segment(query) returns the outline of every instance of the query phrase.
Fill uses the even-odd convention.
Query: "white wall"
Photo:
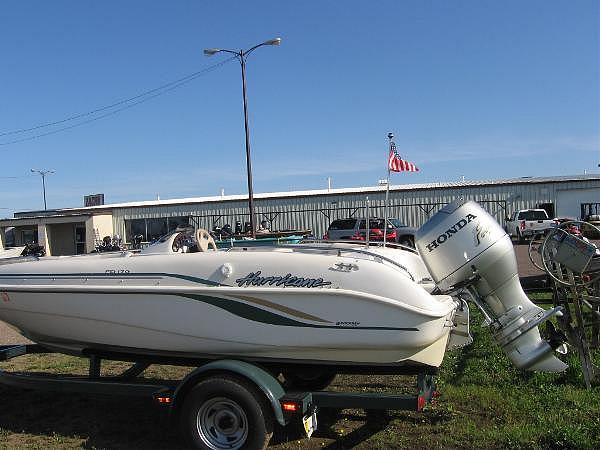
[[[557,190],[556,213],[556,217],[568,217],[578,219],[580,218],[581,209],[580,207],[581,203],[593,203],[600,202],[600,189],[570,189],[568,190]]]
[[[51,256],[50,244],[50,240],[51,236],[49,236],[49,230],[46,224],[38,224],[38,245],[45,247],[46,255]]]
[[[95,246],[95,233],[97,230],[100,241],[104,236],[113,236],[114,233],[113,228],[113,221],[112,214],[104,214],[100,215],[92,215],[86,222],[86,252],[90,252],[94,250]]]

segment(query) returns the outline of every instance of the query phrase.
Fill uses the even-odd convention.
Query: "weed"
[[[564,374],[545,374],[525,372],[515,369],[494,342],[488,328],[473,325],[474,342],[471,346],[448,353],[436,379],[437,387],[443,396],[421,413],[398,411],[385,415],[371,415],[355,410],[333,411],[319,410],[319,428],[311,440],[301,439],[299,434],[288,428],[281,430],[279,438],[271,445],[273,449],[308,449],[337,448],[380,449],[460,449],[467,448],[492,449],[600,449],[600,386],[585,390],[577,355],[572,353],[564,358],[570,367]],[[77,448],[180,448],[175,431],[159,420],[156,411],[143,402],[136,400],[120,400],[23,391],[14,388],[0,387],[3,403],[0,413],[0,449],[39,449],[62,450]],[[350,390],[382,392],[414,392],[415,378],[406,376],[338,376],[332,386],[332,390]],[[87,360],[61,355],[30,355],[0,365],[11,370],[37,370],[55,373],[87,373]],[[148,368],[143,376],[153,379],[181,379],[192,368],[155,365]],[[103,373],[118,373],[128,364],[108,361],[103,367]],[[471,323],[478,324],[482,319],[475,311]],[[597,349],[593,356],[598,361],[600,353]]]

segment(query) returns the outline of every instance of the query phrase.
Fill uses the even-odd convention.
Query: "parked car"
[[[555,225],[555,221],[549,218],[546,211],[543,209],[527,209],[515,211],[511,217],[506,217],[506,223],[505,228],[508,234],[512,237],[516,237],[519,242],[523,242],[526,237],[532,237],[547,232],[551,227]]]
[[[348,218],[334,220],[330,225],[323,239],[328,240],[355,240],[362,241],[366,240],[366,218]],[[392,218],[388,218],[386,230],[386,240],[390,242],[399,243],[414,248],[416,228],[410,227],[405,225],[397,219]],[[385,219],[381,218],[369,218],[369,241],[383,241]]]

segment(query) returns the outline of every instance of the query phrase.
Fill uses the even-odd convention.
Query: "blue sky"
[[[227,58],[223,55],[203,56],[204,47],[242,49],[279,35],[282,46],[260,48],[249,57],[247,78],[255,192],[324,188],[330,175],[334,187],[369,186],[386,175],[387,132],[394,131],[400,155],[420,166],[420,173],[393,174],[392,183],[469,180],[599,173],[600,156],[600,1],[585,1],[301,1],[171,1],[167,2],[119,1],[5,1],[0,10],[0,134],[55,121],[118,102],[206,68]],[[40,178],[29,173],[31,167],[55,169],[47,180],[48,208],[81,206],[85,194],[104,192],[107,202],[186,197],[246,192],[245,152],[239,63],[233,60],[172,91],[104,119],[44,137],[6,144],[60,128],[48,127],[29,132],[0,136],[0,216],[43,207]]]

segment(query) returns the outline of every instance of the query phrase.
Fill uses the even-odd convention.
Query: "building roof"
[[[28,211],[15,213],[15,217],[21,217],[44,216],[62,214],[71,214],[85,212],[91,212],[121,208],[128,208],[207,203],[230,201],[242,201],[248,198],[248,194],[238,194],[234,195],[214,196],[128,202],[88,207],[66,208],[43,211]],[[483,186],[517,184],[528,184],[596,180],[600,180],[600,174],[589,174],[583,175],[540,177],[526,177],[492,180],[470,180],[451,182],[439,182],[390,185],[390,191],[402,191],[452,188],[470,186]],[[386,190],[385,186],[378,186],[292,191],[261,193],[254,194],[254,199],[261,199],[284,198],[329,195],[356,194],[372,192],[381,192]]]

